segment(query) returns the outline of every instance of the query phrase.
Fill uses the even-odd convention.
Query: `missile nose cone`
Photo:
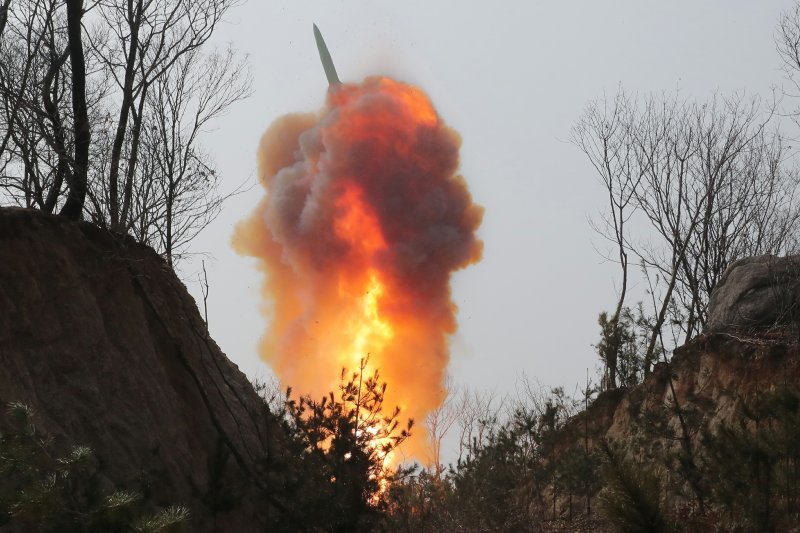
[[[341,83],[336,72],[332,59],[321,33],[315,22],[313,28],[314,35],[321,61],[330,86],[336,85]]]

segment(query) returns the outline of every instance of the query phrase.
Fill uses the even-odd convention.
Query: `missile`
[[[313,24],[313,29],[317,47],[324,70],[330,86],[341,84],[330,54],[323,38],[316,24]]]

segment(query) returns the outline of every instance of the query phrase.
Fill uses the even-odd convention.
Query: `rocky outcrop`
[[[245,376],[225,356],[209,336],[192,298],[167,264],[153,250],[85,223],[77,223],[36,211],[2,208],[0,216],[0,402],[21,401],[35,409],[37,425],[59,442],[92,446],[100,464],[103,483],[113,487],[141,490],[158,506],[178,504],[190,507],[193,516],[189,531],[262,531],[268,510],[258,469],[275,445],[274,423]]]
[[[557,462],[587,448],[597,451],[606,443],[632,465],[655,474],[659,481],[661,500],[668,515],[680,518],[687,531],[732,531],[730,510],[720,506],[705,515],[697,510],[697,493],[709,499],[719,468],[709,461],[708,435],[718,435],[721,427],[740,435],[748,435],[741,442],[752,442],[757,424],[752,417],[779,416],[781,411],[772,410],[778,397],[795,411],[800,373],[800,341],[795,332],[787,327],[736,332],[714,332],[701,334],[676,350],[668,363],[659,363],[642,383],[629,388],[621,388],[602,392],[588,410],[575,416],[559,431],[555,457]],[[795,422],[788,422],[785,433],[778,433],[785,422],[770,419],[762,424],[780,436],[771,445],[792,434]],[[558,502],[559,508],[572,508],[563,495]],[[690,479],[699,479],[696,490],[690,483]],[[721,526],[718,520],[724,520],[727,525]],[[603,451],[595,457],[606,457]]]
[[[678,406],[695,418],[692,422],[700,426],[713,428],[724,422],[730,422],[738,417],[743,404],[777,387],[789,384],[793,386],[800,382],[800,347],[793,338],[782,336],[737,337],[726,333],[708,333],[697,337],[685,345],[676,349],[670,364],[664,364],[660,372],[655,372],[643,383],[627,392],[615,411],[606,433],[607,437],[620,442],[630,441],[637,423],[635,419],[646,413],[660,413],[663,417],[661,422],[669,434],[680,435],[679,422],[671,388],[674,388]]]
[[[756,328],[792,324],[800,320],[797,305],[800,300],[800,256],[779,257],[768,255],[744,258],[734,262],[727,268],[719,282],[712,292],[709,303],[706,331],[721,331],[745,328]]]

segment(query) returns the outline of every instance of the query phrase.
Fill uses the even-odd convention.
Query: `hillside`
[[[791,315],[775,327],[767,283],[756,275],[757,292],[731,275],[723,280],[737,293],[725,300],[721,324],[677,349],[669,363],[662,362],[637,386],[601,392],[583,413],[558,421],[557,406],[548,399],[542,410],[516,414],[506,426],[497,425],[469,449],[464,460],[447,473],[405,478],[382,495],[388,504],[377,511],[362,506],[364,494],[347,504],[358,484],[351,484],[350,448],[327,452],[303,430],[301,410],[293,425],[272,416],[251,384],[212,340],[192,298],[167,264],[151,249],[87,223],[70,221],[31,210],[2,208],[0,217],[0,404],[19,401],[33,408],[36,427],[54,439],[52,447],[61,454],[75,445],[88,445],[95,452],[95,481],[103,493],[123,489],[139,491],[151,510],[181,504],[192,511],[186,531],[372,531],[375,527],[389,531],[618,531],[608,512],[615,502],[686,531],[786,530],[798,518],[800,466],[800,343]],[[794,277],[782,277],[780,295],[793,295]],[[756,271],[766,262],[749,259],[738,264]],[[0,434],[12,423],[7,412],[0,413]],[[335,420],[320,407],[322,425]],[[344,508],[355,513],[343,521]],[[353,422],[344,416],[336,424]]]
[[[91,446],[98,461],[100,484],[108,489],[134,489],[145,495],[152,506],[184,505],[192,511],[190,531],[258,531],[270,512],[258,472],[275,444],[275,424],[245,376],[228,360],[210,336],[192,298],[167,264],[149,248],[111,234],[88,223],[76,222],[30,210],[1,208],[0,219],[0,404],[21,401],[34,409],[36,426],[54,438],[56,449],[77,444]]]
[[[656,482],[662,513],[687,531],[736,531],[753,526],[760,530],[783,530],[796,516],[797,487],[792,478],[798,456],[794,440],[798,435],[800,364],[800,344],[794,329],[785,327],[774,329],[706,332],[676,350],[670,362],[657,364],[650,376],[637,386],[603,392],[587,410],[572,418],[555,436],[555,463],[561,463],[566,457],[583,454],[586,448],[594,459],[597,484],[590,494],[597,514],[597,500],[620,488],[610,486],[609,459],[604,449],[607,445],[624,465],[632,482],[645,484],[650,475]],[[555,515],[562,516],[586,514],[586,496],[571,498],[557,487]]]

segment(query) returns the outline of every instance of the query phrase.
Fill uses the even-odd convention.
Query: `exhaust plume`
[[[426,414],[440,404],[444,396],[443,381],[449,357],[448,336],[456,331],[455,307],[450,297],[450,273],[480,260],[483,243],[474,235],[482,220],[483,208],[474,204],[463,177],[458,174],[460,137],[443,123],[426,95],[418,88],[381,76],[360,83],[336,85],[329,90],[326,107],[318,114],[287,115],[276,120],[263,135],[258,152],[259,175],[266,194],[253,214],[236,228],[233,241],[237,252],[257,258],[265,276],[263,289],[269,326],[260,346],[261,356],[270,364],[284,386],[317,397],[337,387],[342,369],[357,370],[360,360],[368,356],[367,374],[377,368],[387,383],[386,406],[401,406],[401,418],[414,418],[418,423],[405,452],[424,458],[424,422]]]

